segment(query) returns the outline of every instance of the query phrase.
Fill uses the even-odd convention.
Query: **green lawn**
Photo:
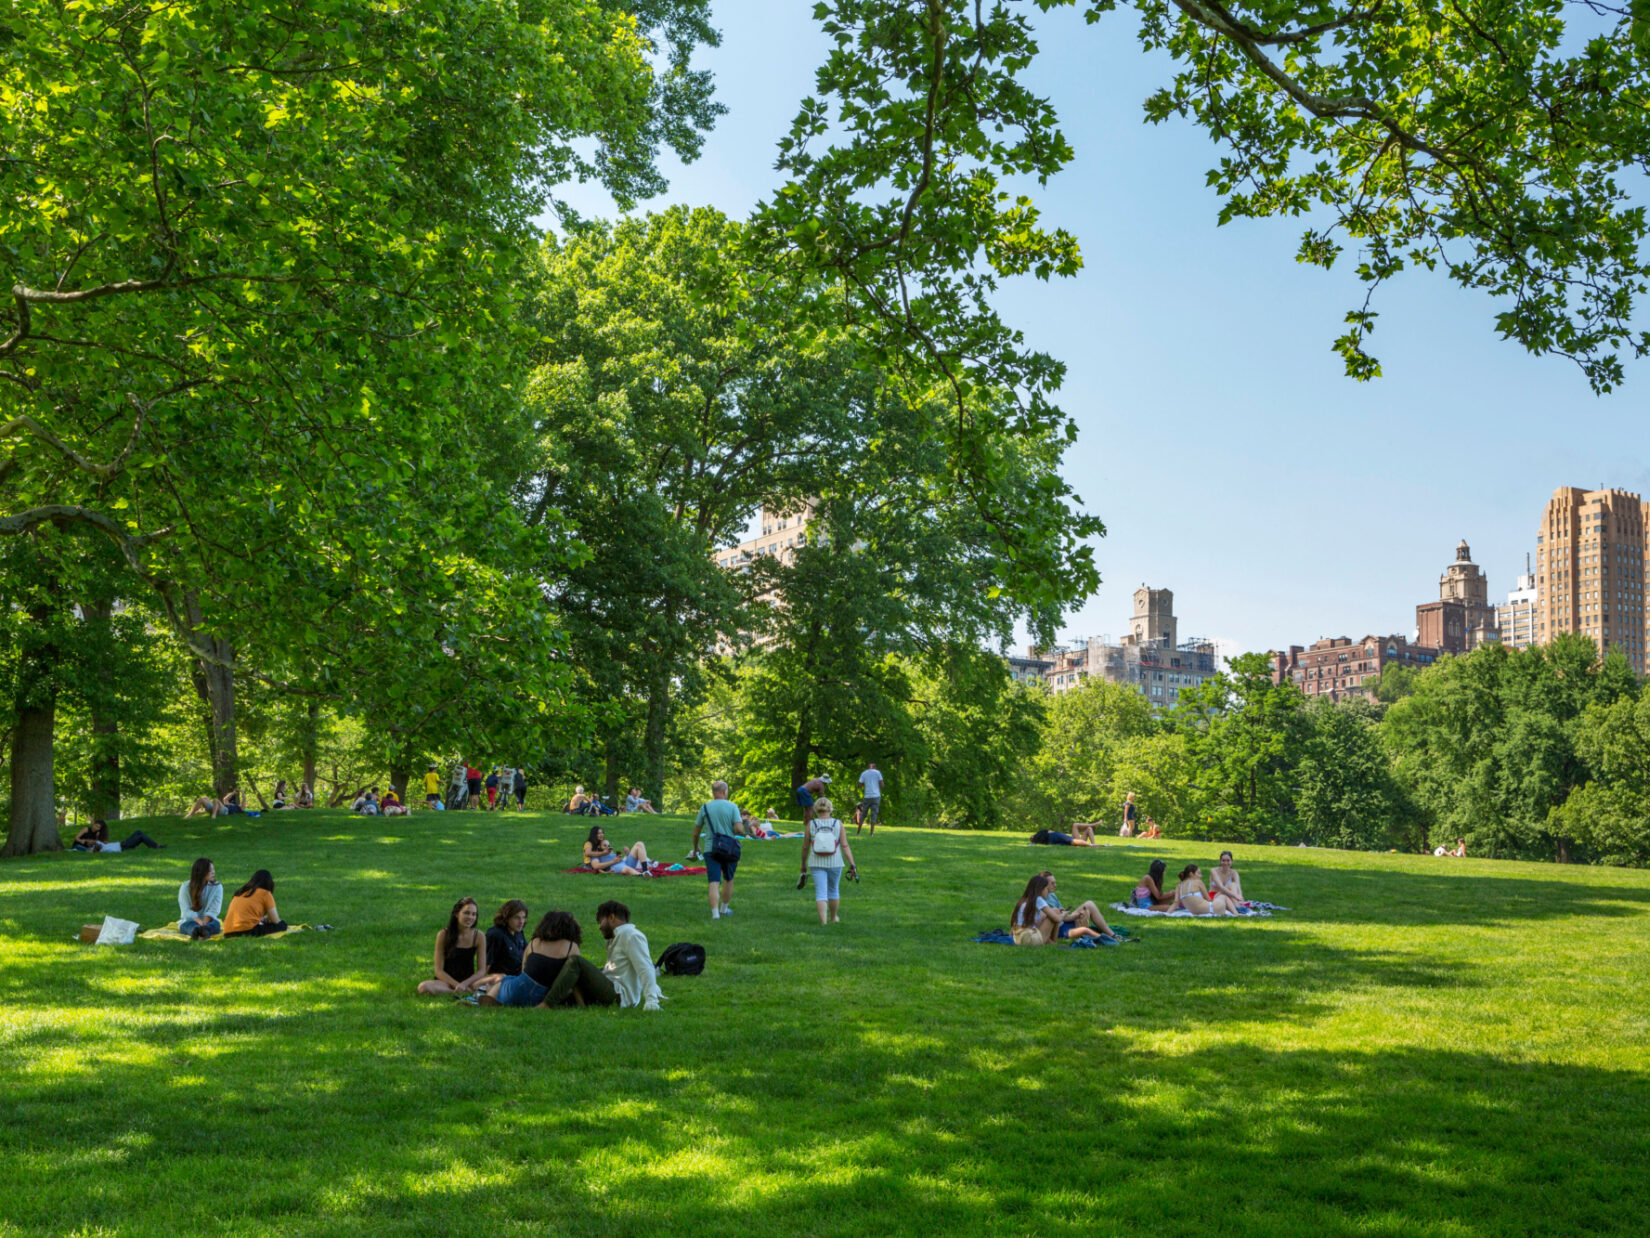
[[[1066,899],[1118,900],[1152,857],[1214,859],[1212,844],[1144,843],[1087,849],[1026,848],[1022,837],[889,829],[856,841],[864,882],[845,891],[843,924],[823,931],[795,881],[800,842],[747,843],[731,921],[709,922],[703,880],[565,877],[583,832],[573,817],[451,813],[383,823],[318,812],[225,822],[142,821],[169,849],[106,857],[69,854],[0,864],[0,1182],[0,1235],[670,1234],[1499,1235],[1639,1232],[1650,1197],[1649,873],[1272,848],[1237,848],[1248,894],[1295,908],[1267,922],[1130,921],[1142,942],[1119,949],[1029,951],[967,942],[974,931],[1000,924],[1030,873],[1052,866]],[[703,977],[666,980],[663,1012],[481,1010],[413,995],[450,903],[466,893],[490,912],[507,896],[575,911],[599,960],[595,903],[624,897],[655,950],[689,939],[709,948]],[[259,865],[272,869],[285,918],[338,926],[281,940],[91,948],[71,941],[78,927],[112,913],[153,926],[175,917],[175,891],[196,854],[211,855],[230,889]],[[610,833],[672,859],[685,851],[691,827],[679,818],[625,819]]]

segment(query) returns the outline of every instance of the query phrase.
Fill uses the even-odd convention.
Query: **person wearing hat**
[[[824,794],[831,781],[828,775],[817,775],[811,777],[795,789],[796,804],[804,810],[803,823],[805,829],[814,816],[814,799]]]
[[[426,807],[433,809],[440,801],[441,780],[437,771],[438,767],[436,763],[431,763],[423,777]]]

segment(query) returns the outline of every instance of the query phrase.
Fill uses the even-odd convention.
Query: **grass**
[[[1643,991],[1650,938],[1650,873],[1273,848],[1237,848],[1247,892],[1296,909],[1266,922],[1131,922],[1143,941],[1121,949],[1030,951],[968,943],[973,931],[999,924],[1032,871],[1052,866],[1066,899],[1118,900],[1152,858],[1213,860],[1216,846],[1167,842],[1031,851],[1021,837],[887,829],[855,843],[865,882],[844,892],[844,924],[823,931],[795,881],[800,842],[747,843],[731,921],[709,922],[703,880],[566,877],[583,830],[568,816],[447,814],[378,822],[318,812],[230,822],[144,820],[166,852],[41,857],[0,866],[0,1235],[716,1234],[1560,1235],[1637,1232],[1650,1197],[1650,1034]],[[413,995],[448,907],[466,893],[490,911],[507,896],[574,910],[601,958],[592,909],[603,897],[624,897],[657,953],[677,939],[708,946],[705,975],[666,980],[663,1012],[477,1010]],[[70,941],[80,925],[112,913],[153,926],[175,916],[175,891],[196,854],[212,856],[227,886],[269,866],[287,920],[334,923],[338,931],[277,940],[91,948]],[[669,858],[685,852],[690,824],[669,817],[624,820],[609,833]]]

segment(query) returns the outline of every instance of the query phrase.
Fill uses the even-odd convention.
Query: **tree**
[[[1251,840],[1286,835],[1295,813],[1294,767],[1300,748],[1302,693],[1291,683],[1273,683],[1271,659],[1263,653],[1246,653],[1232,660],[1229,669],[1180,694],[1177,720],[1197,772],[1195,778],[1203,804],[1203,821],[1192,824],[1195,836]]]
[[[1392,774],[1390,757],[1379,735],[1380,710],[1360,696],[1341,702],[1320,698],[1308,703],[1303,712],[1305,735],[1296,776],[1299,836],[1314,845],[1367,850],[1380,849],[1397,842],[1425,846],[1425,830],[1416,832],[1404,796]]]
[[[1593,703],[1585,712],[1576,733],[1577,752],[1594,773],[1590,780],[1572,792],[1563,804],[1554,809],[1553,832],[1574,839],[1578,847],[1600,863],[1643,867],[1650,863],[1650,693],[1635,696],[1623,695],[1611,704]]]
[[[1130,686],[1088,677],[1071,690],[1049,696],[1039,747],[1027,762],[1025,794],[1039,825],[1065,830],[1074,821],[1108,822],[1115,816],[1120,824],[1121,800],[1116,791],[1118,771],[1125,744],[1151,735],[1156,730],[1151,705],[1145,696]],[[1129,764],[1135,771],[1143,766],[1144,751],[1132,752]],[[1142,802],[1139,811],[1171,815],[1155,801],[1148,807]]]
[[[1002,805],[1038,742],[1043,706],[1041,690],[1013,682],[1001,657],[958,643],[941,648],[923,660],[915,685],[914,715],[928,754],[924,780],[939,823],[961,828],[996,829],[1003,825]]]

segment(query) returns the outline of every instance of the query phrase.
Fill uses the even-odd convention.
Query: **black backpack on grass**
[[[656,970],[662,974],[688,976],[701,974],[704,969],[706,957],[705,948],[701,945],[689,943],[676,943],[667,947],[656,963]]]

